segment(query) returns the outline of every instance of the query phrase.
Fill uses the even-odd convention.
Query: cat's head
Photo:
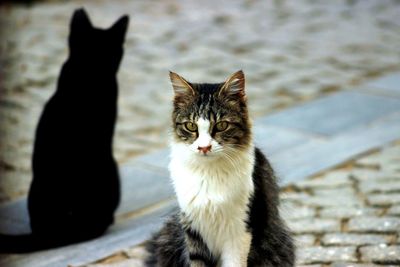
[[[123,54],[123,44],[129,21],[129,16],[123,16],[108,29],[101,29],[93,27],[87,14],[84,9],[77,9],[74,13],[71,20],[69,41],[70,53],[70,58],[76,61],[84,67],[89,66],[92,68],[107,69],[117,70]]]
[[[222,156],[229,156],[239,151],[247,150],[251,144],[251,123],[248,114],[245,91],[245,79],[243,71],[238,71],[229,77],[225,82],[216,84],[202,83],[192,83],[187,81],[176,73],[170,72],[170,78],[174,89],[173,114],[172,113],[174,143],[184,149],[187,153],[199,156],[205,158],[214,158]]]

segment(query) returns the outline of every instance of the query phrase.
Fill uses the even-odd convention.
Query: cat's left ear
[[[111,26],[110,30],[116,38],[120,39],[121,41],[121,43],[124,39],[128,26],[129,20],[129,16],[125,15],[126,16],[123,16],[116,22]]]
[[[71,20],[70,29],[71,27],[71,32],[79,32],[84,31],[89,28],[91,28],[93,27],[91,23],[88,15],[84,9],[82,8],[75,10]]]
[[[239,99],[245,99],[246,95],[245,94],[245,78],[244,74],[242,70],[239,70],[230,76],[225,82],[221,88],[218,95],[221,96],[236,97]]]

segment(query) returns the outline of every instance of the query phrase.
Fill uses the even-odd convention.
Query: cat
[[[290,233],[279,215],[278,187],[274,173],[268,161],[261,151],[253,145],[251,123],[248,112],[245,90],[245,77],[241,70],[232,75],[223,83],[214,84],[189,82],[177,74],[170,71],[170,77],[174,91],[172,119],[171,157],[169,168],[180,211],[174,214],[146,245],[148,255],[145,261],[146,266],[207,267],[221,266],[228,267],[262,266],[267,267],[293,267],[295,260],[294,246]]]
[[[123,45],[129,21],[128,16],[123,16],[112,26],[106,30],[93,27],[87,14],[84,9],[79,9],[74,12],[70,25],[69,46],[69,57],[62,67],[56,92],[45,105],[36,130],[32,163],[33,177],[28,196],[28,208],[32,233],[27,235],[17,236],[2,235],[0,239],[0,252],[27,252],[65,245],[95,238],[103,234],[114,221],[114,213],[120,201],[120,186],[118,170],[112,151],[112,142],[117,113],[117,102],[118,88],[116,76],[123,53]]]

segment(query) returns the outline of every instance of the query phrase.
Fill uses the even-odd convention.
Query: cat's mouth
[[[195,154],[200,158],[205,158],[203,159],[208,158],[215,158],[217,157],[219,153],[213,152],[201,153],[203,152],[196,152]]]
[[[215,154],[213,153],[203,153],[199,152],[195,154],[197,154],[197,155],[204,158],[209,157],[211,157]]]

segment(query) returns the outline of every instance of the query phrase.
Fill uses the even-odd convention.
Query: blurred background
[[[167,71],[172,70],[193,82],[221,82],[236,70],[243,69],[247,78],[246,82],[251,114],[255,118],[337,91],[356,87],[367,80],[400,70],[400,0],[340,0],[330,1],[306,0],[280,1],[242,0],[220,1],[212,0],[104,1],[106,0],[53,1],[9,1],[0,3],[0,203],[15,199],[26,194],[29,187],[31,176],[30,163],[34,133],[43,105],[54,91],[61,66],[68,56],[67,41],[71,14],[77,7],[85,7],[94,25],[98,27],[108,27],[123,14],[129,14],[131,20],[125,44],[125,54],[118,74],[119,86],[119,114],[114,141],[115,156],[121,165],[136,157],[167,146],[172,94]]]

